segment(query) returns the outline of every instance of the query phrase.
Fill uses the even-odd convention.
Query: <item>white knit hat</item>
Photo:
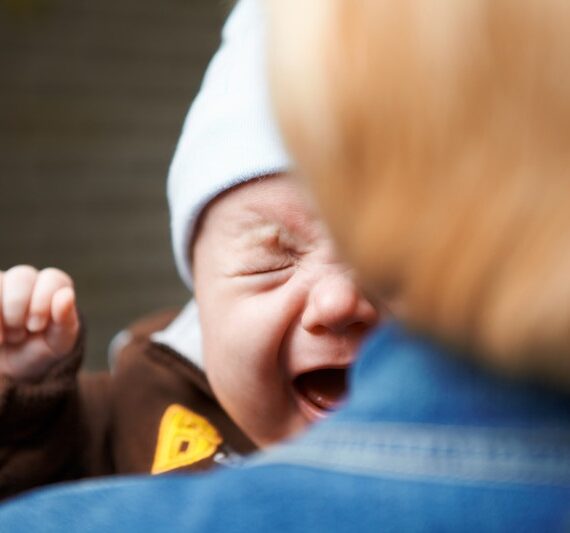
[[[263,13],[257,0],[241,0],[231,14],[223,29],[221,46],[208,67],[201,89],[193,103],[185,122],[168,177],[168,198],[170,207],[172,239],[177,268],[186,285],[192,289],[192,278],[188,252],[197,219],[201,211],[214,197],[231,187],[254,178],[286,171],[291,165],[275,126],[270,105],[265,68],[265,47]]]

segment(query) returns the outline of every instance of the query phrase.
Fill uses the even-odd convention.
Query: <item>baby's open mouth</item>
[[[320,411],[329,412],[339,408],[344,398],[347,388],[347,368],[324,368],[303,373],[296,377],[293,383],[296,390],[304,401]]]

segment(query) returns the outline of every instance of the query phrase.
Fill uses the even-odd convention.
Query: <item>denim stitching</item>
[[[405,424],[336,424],[311,431],[303,440],[285,447],[278,447],[263,456],[257,457],[252,464],[293,464],[371,476],[412,476],[420,478],[444,480],[451,482],[479,482],[570,485],[570,431],[547,428],[521,429],[488,428]]]

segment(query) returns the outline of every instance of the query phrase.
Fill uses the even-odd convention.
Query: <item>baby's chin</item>
[[[296,437],[300,435],[309,428],[316,422],[327,416],[316,416],[306,413],[297,404],[293,406],[293,411],[287,415],[287,422],[282,424],[277,427],[273,423],[271,429],[265,432],[261,431],[261,428],[257,428],[253,431],[245,431],[253,442],[260,448],[265,448],[276,445]]]

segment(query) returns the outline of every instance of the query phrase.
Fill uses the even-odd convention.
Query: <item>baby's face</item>
[[[291,177],[277,176],[243,185],[217,199],[208,209],[194,246],[193,267],[196,297],[200,311],[206,373],[216,396],[224,408],[248,436],[259,446],[265,446],[293,434],[337,407],[345,390],[346,370],[353,361],[362,336],[379,320],[378,312],[361,294],[353,282],[351,270],[337,259],[331,239]]]

